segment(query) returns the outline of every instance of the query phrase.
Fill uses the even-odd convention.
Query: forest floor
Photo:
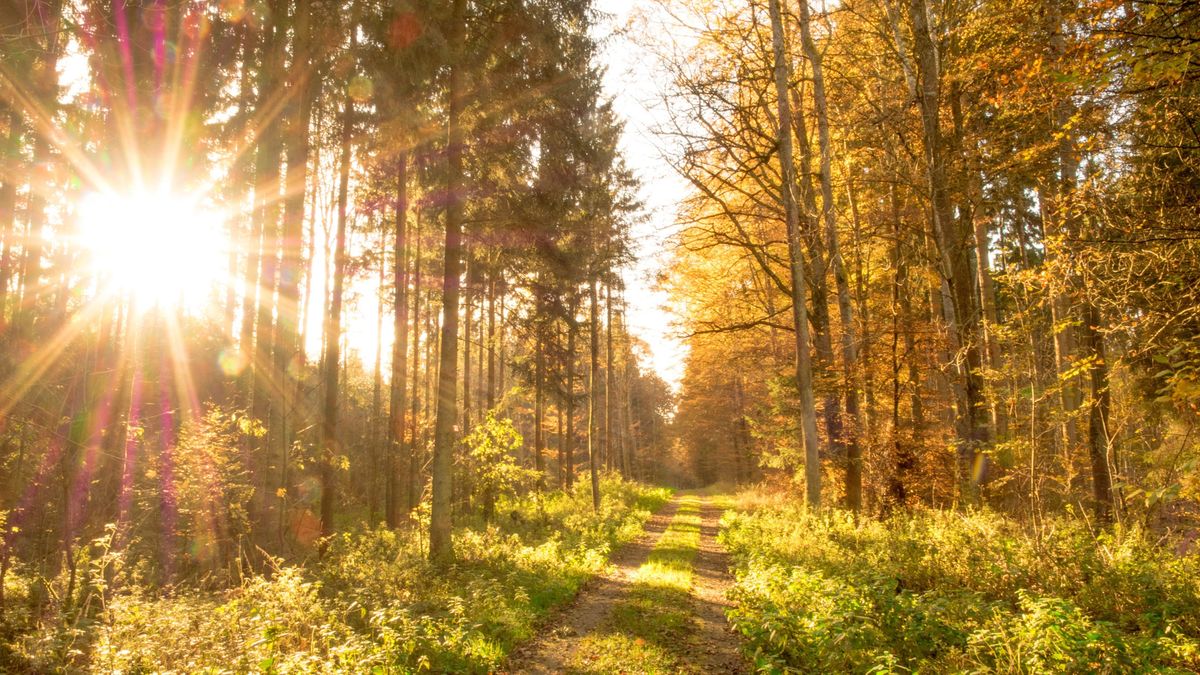
[[[572,603],[544,622],[544,632],[513,652],[507,667],[507,673],[738,673],[750,671],[740,651],[741,640],[725,620],[726,592],[732,582],[727,554],[717,540],[722,509],[712,497],[686,494],[677,496],[649,520],[641,537],[615,552],[606,571],[588,582]]]

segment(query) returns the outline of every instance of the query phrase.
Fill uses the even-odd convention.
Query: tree
[[[447,187],[448,197],[442,283],[443,308],[433,464],[431,468],[433,492],[430,532],[430,559],[436,561],[452,559],[451,525],[452,461],[455,422],[457,418],[458,313],[462,252],[463,182],[462,77],[464,42],[465,0],[454,0],[447,37],[452,53],[447,94],[448,162]]]
[[[801,403],[798,428],[805,451],[805,479],[807,504],[813,508],[819,507],[821,499],[821,469],[812,381],[808,315],[805,302],[807,297],[804,259],[800,237],[796,183],[793,175],[794,169],[791,133],[792,126],[788,84],[789,70],[785,56],[783,23],[779,0],[770,0],[775,91],[778,120],[778,142],[782,196],[786,220],[792,292],[792,312],[795,329],[795,375]]]

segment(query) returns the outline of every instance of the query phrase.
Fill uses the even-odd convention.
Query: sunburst
[[[101,282],[105,291],[125,295],[135,301],[139,309],[196,307],[210,299],[213,291],[223,280],[230,242],[223,229],[225,216],[206,204],[200,195],[177,194],[165,189],[123,192],[97,192],[84,197],[79,206],[79,242],[90,269]]]

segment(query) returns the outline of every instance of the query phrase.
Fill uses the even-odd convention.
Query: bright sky
[[[685,183],[662,158],[659,149],[662,140],[652,132],[666,114],[658,102],[665,75],[657,55],[643,44],[649,35],[660,39],[673,34],[672,21],[655,0],[596,0],[596,8],[608,17],[596,27],[595,35],[601,42],[601,59],[607,67],[605,86],[607,95],[613,98],[615,110],[626,122],[622,148],[625,159],[642,183],[642,197],[648,218],[634,230],[637,263],[626,275],[629,321],[632,332],[650,345],[652,368],[678,391],[687,347],[673,333],[672,323],[674,316],[667,304],[667,295],[655,288],[654,278],[666,265],[669,252],[668,238],[674,233],[676,206],[686,194]]]

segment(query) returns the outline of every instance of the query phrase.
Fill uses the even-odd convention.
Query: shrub
[[[651,511],[664,503],[670,493],[607,477],[602,483],[602,509],[595,515],[587,493],[510,496],[498,502],[500,516],[494,524],[459,528],[455,533],[456,561],[436,571],[425,559],[425,536],[417,530],[391,531],[383,528],[339,534],[329,540],[323,561],[308,567],[278,565],[272,574],[252,577],[222,594],[181,588],[168,596],[154,597],[135,589],[125,590],[107,605],[100,622],[89,628],[93,649],[82,658],[92,669],[107,672],[231,672],[306,673],[331,672],[487,672],[498,667],[516,642],[531,635],[538,620],[548,609],[572,597],[584,580],[601,569],[612,547],[635,536]]]
[[[1082,520],[1066,518],[1050,521],[1036,534],[994,512],[917,511],[887,520],[856,523],[847,514],[827,512],[812,516],[796,505],[769,505],[759,502],[753,510],[727,513],[722,538],[735,560],[734,608],[729,615],[762,670],[801,671],[1057,672],[1195,670],[1200,664],[1200,556],[1178,556],[1136,527],[1095,535]]]

